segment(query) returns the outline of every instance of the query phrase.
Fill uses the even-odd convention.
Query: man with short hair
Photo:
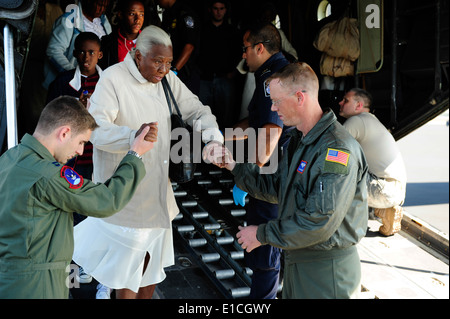
[[[375,215],[381,218],[383,225],[379,228],[379,232],[385,236],[391,236],[401,230],[401,221],[403,214],[403,209],[401,206],[404,202],[406,190],[406,169],[399,149],[392,135],[380,121],[371,113],[372,99],[371,94],[362,89],[356,88],[352,88],[344,97],[340,104],[340,115],[347,119],[343,125],[349,132],[360,144],[363,149],[369,165],[368,186],[368,206],[374,208]]]
[[[239,227],[240,231],[236,236],[243,249],[250,252],[259,247],[269,245],[283,249],[285,255],[283,299],[322,298],[356,298],[360,291],[361,267],[356,245],[366,234],[368,218],[367,213],[367,193],[366,178],[368,169],[362,149],[352,136],[338,123],[333,111],[323,111],[318,101],[319,82],[313,70],[306,63],[294,63],[287,66],[268,79],[272,103],[272,110],[276,112],[285,125],[296,126],[290,133],[291,139],[275,174],[260,174],[258,165],[250,163],[236,163],[227,149],[219,144],[206,146],[203,153],[204,159],[232,171],[238,186],[256,198],[278,204],[279,216],[258,226],[250,224],[246,227]]]
[[[210,0],[208,8],[209,18],[202,26],[198,64],[200,71],[200,87],[199,98],[203,104],[210,106],[211,110],[216,117],[220,129],[224,132],[227,127],[232,127],[238,119],[236,115],[237,111],[236,104],[236,90],[237,71],[235,67],[240,58],[241,37],[237,29],[227,21],[227,13],[229,9],[229,3],[225,0]]]
[[[168,33],[172,41],[173,47],[173,58],[172,69],[193,93],[198,95],[200,88],[200,79],[198,67],[195,60],[199,52],[200,28],[199,20],[194,11],[184,1],[176,0],[158,0],[157,2],[164,10],[162,19],[161,28]]]
[[[256,164],[260,167],[266,166],[274,152],[281,153],[281,147],[285,138],[283,123],[275,112],[270,109],[272,104],[266,80],[273,74],[278,71],[289,63],[281,51],[281,39],[278,30],[271,24],[259,24],[252,26],[243,36],[243,57],[246,61],[250,72],[254,72],[256,87],[248,108],[248,117],[237,124],[234,128],[240,128],[245,132],[249,127],[256,133],[256,144],[248,146],[248,161]],[[279,248],[267,245],[245,254],[246,265],[253,270],[250,298],[257,299],[275,299],[278,291],[279,283],[280,259],[281,252]],[[247,208],[246,220],[248,224],[257,225],[264,223],[277,217],[278,213],[277,205],[250,196]],[[246,193],[235,186],[233,190],[234,201],[244,206]],[[269,166],[276,166],[274,156]]]
[[[84,144],[89,141],[92,131],[98,127],[94,119],[82,104],[73,97],[63,96],[52,101],[44,108],[33,136],[26,134],[20,144],[4,153],[0,158],[0,252],[0,298],[39,299],[67,299],[70,295],[66,281],[69,276],[68,267],[72,258],[74,244],[73,233],[73,212],[96,217],[108,217],[120,210],[128,203],[145,174],[145,168],[139,156],[152,149],[157,136],[157,127],[153,125],[143,125],[142,133],[134,141],[128,154],[124,158],[111,178],[103,184],[96,184],[83,178],[71,168],[64,165],[68,160],[83,153]]]

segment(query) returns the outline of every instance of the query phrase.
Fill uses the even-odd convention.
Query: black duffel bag
[[[178,135],[178,138],[174,138],[171,133],[171,147],[169,169],[169,177],[173,182],[180,183],[185,183],[193,180],[196,167],[196,164],[194,160],[193,147],[193,132],[192,127],[184,122],[181,114],[166,77],[163,77],[162,83],[166,97],[171,117],[171,122],[172,132],[178,128],[184,128],[182,135]],[[182,140],[185,142],[188,141],[190,145],[178,145],[180,152],[177,153],[178,156],[173,156],[175,155],[172,150],[174,146]],[[177,111],[177,114],[172,113],[172,103]],[[185,152],[189,146],[189,152]]]

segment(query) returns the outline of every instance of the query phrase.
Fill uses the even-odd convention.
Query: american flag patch
[[[348,160],[350,154],[339,150],[329,148],[327,152],[326,161],[333,162],[341,164],[345,166],[347,166]]]

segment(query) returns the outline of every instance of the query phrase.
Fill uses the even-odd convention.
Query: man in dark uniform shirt
[[[198,68],[195,63],[195,56],[198,50],[200,33],[199,23],[194,11],[181,1],[173,0],[158,0],[158,3],[164,10],[161,28],[167,32],[170,36],[173,44],[173,57],[172,70],[176,72],[179,77],[194,94],[198,95],[199,91],[199,73]]]
[[[254,94],[248,108],[249,116],[236,126],[245,130],[251,127],[255,132],[258,140],[255,146],[249,145],[249,162],[255,163],[261,168],[267,165],[272,154],[279,151],[284,142],[286,128],[276,112],[271,111],[272,103],[266,80],[273,74],[289,64],[281,51],[281,38],[277,29],[271,24],[255,25],[243,35],[243,57],[246,61],[250,71],[255,73],[255,80],[256,86]],[[269,245],[259,247],[250,253],[245,253],[246,265],[253,270],[252,283],[250,298],[259,299],[272,299],[276,298],[279,282],[280,261],[281,249]],[[259,225],[278,217],[278,206],[249,196],[246,221],[248,225]],[[244,199],[247,194],[235,186],[233,190],[233,195],[235,202],[244,205]],[[276,163],[271,162],[266,172],[270,171]],[[261,150],[262,146],[266,148]]]

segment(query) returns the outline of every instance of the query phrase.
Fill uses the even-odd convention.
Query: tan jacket
[[[111,217],[104,219],[108,223],[135,228],[171,228],[171,221],[179,213],[168,176],[171,126],[170,121],[170,115],[163,88],[161,83],[155,84],[149,82],[140,74],[132,57],[128,54],[123,62],[112,66],[104,71],[91,98],[91,105],[89,110],[100,126],[92,135],[91,140],[94,146],[94,182],[102,182],[111,177],[115,169],[124,155],[128,151],[137,131],[143,123],[158,122],[158,140],[151,152],[146,153],[143,158],[147,174],[139,186],[133,198],[123,210]],[[194,120],[200,120],[194,129],[202,132],[202,138],[205,143],[214,140],[223,142],[223,138],[209,107],[202,104],[197,97],[190,92],[174,73],[170,72],[167,78],[184,119],[192,125]]]

